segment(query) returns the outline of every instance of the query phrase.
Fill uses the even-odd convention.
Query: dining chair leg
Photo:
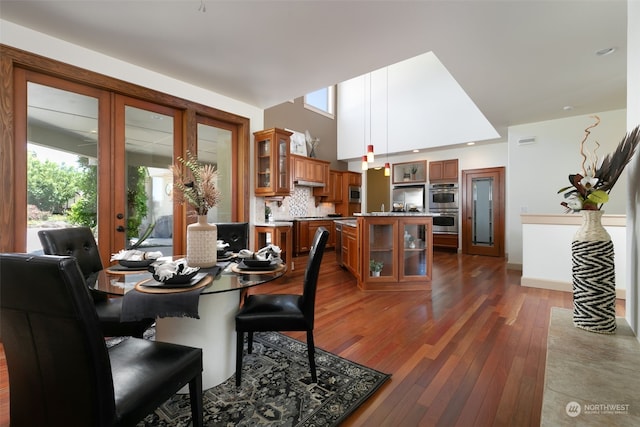
[[[317,383],[317,377],[315,359],[315,348],[314,346],[313,331],[308,329],[307,334],[307,340],[308,354],[311,374],[313,383]]]
[[[248,354],[250,354],[252,353],[253,339],[253,333],[254,332],[250,331],[248,333]]]
[[[192,421],[191,425],[194,427],[204,427],[203,414],[203,404],[202,381],[202,376],[203,375],[199,374],[189,382],[190,406],[191,407]]]
[[[236,381],[236,387],[240,386],[241,382],[242,365],[243,355],[243,350],[244,332],[237,331],[237,336],[236,359],[236,375],[235,373]]]

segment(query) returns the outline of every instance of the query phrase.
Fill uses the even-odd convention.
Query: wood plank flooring
[[[572,308],[572,295],[568,293],[521,287],[519,272],[507,270],[504,259],[442,252],[434,252],[434,271],[431,289],[423,291],[362,292],[358,290],[354,278],[335,264],[335,254],[329,250],[323,259],[316,303],[315,346],[392,375],[392,379],[345,421],[344,426],[538,426],[540,422],[548,325],[551,306]],[[299,293],[306,257],[295,259],[296,269],[283,280],[254,288],[252,292]],[[0,427],[8,427],[8,384],[4,354],[0,351]],[[624,316],[624,301],[617,301],[617,315]],[[304,333],[289,333],[294,337],[304,341]]]

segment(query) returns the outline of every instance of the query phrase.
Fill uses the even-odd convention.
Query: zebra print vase
[[[574,237],[572,244],[572,274],[574,305],[573,318],[574,326],[588,331],[605,334],[614,334],[616,330],[615,301],[616,300],[615,283],[614,249],[610,236],[600,222],[604,211],[596,210],[582,210],[583,224]]]

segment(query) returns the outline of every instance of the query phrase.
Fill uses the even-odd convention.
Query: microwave
[[[348,202],[351,203],[361,203],[361,187],[357,186],[349,186],[348,189]]]

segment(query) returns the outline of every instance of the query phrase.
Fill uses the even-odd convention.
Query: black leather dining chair
[[[248,249],[249,245],[249,222],[229,222],[227,223],[216,223],[218,240],[224,240],[224,242],[229,244],[228,250],[237,253],[244,249]]]
[[[0,254],[0,328],[6,359],[9,379],[10,421],[12,427],[30,426],[134,426],[188,383],[193,426],[203,426],[202,379],[202,349],[135,338],[130,338],[108,349],[101,333],[98,318],[91,305],[91,299],[77,262],[73,257],[67,257],[25,254]]]
[[[244,342],[244,334],[248,333],[248,353],[252,353],[253,333],[261,331],[306,331],[307,337],[307,347],[312,381],[317,382],[315,359],[315,350],[313,336],[315,309],[315,298],[320,266],[329,233],[324,227],[319,227],[315,233],[306,268],[303,281],[303,291],[302,295],[294,294],[254,294],[247,297],[235,317],[237,336],[236,375],[236,386],[241,385],[241,377]]]
[[[97,274],[103,267],[97,245],[91,229],[87,227],[74,227],[67,228],[44,230],[37,231],[45,255],[74,256],[77,261],[85,280],[91,280],[92,276]],[[142,338],[145,331],[154,324],[155,319],[143,319],[139,321],[130,321],[124,322],[120,320],[123,298],[118,297],[110,298],[106,295],[89,287],[100,322],[104,336],[131,336]]]

